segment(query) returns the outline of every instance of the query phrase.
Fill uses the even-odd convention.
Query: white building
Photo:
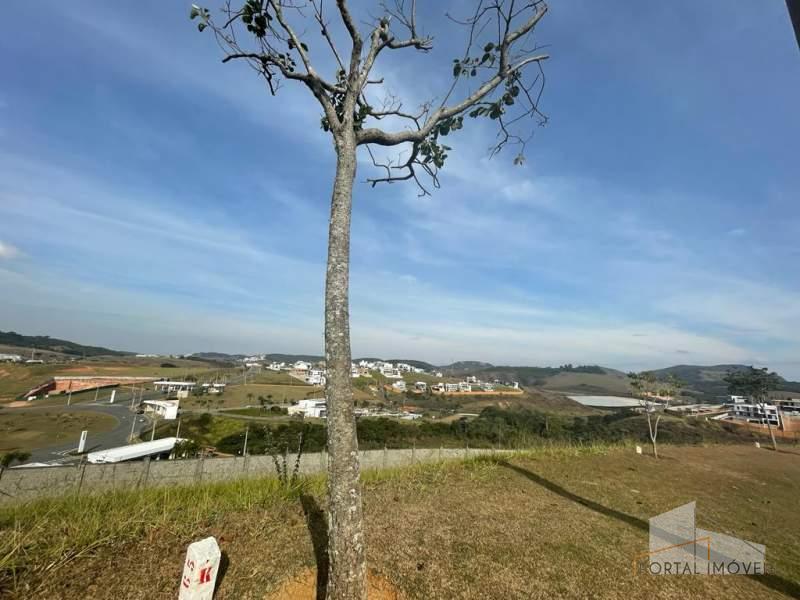
[[[294,363],[293,368],[296,371],[306,371],[310,370],[312,365],[309,363],[305,361],[298,361]]]
[[[450,392],[458,392],[459,390],[459,384],[455,383],[445,383],[444,386],[444,391],[449,393]]]
[[[269,364],[268,369],[275,371],[279,371],[285,369],[286,367],[286,363],[284,362],[278,362],[274,361]]]
[[[323,399],[309,399],[305,400],[301,400],[295,405],[288,407],[288,415],[301,415],[305,417],[320,418],[326,418],[327,414],[326,408],[326,401]]]
[[[458,391],[461,392],[471,392],[472,390],[472,386],[470,383],[466,382],[461,382],[457,384],[458,386]]]
[[[777,407],[775,405],[763,403],[748,403],[736,401],[728,405],[728,413],[731,418],[735,419],[744,420],[750,423],[769,424],[773,426],[781,426],[781,417]]]
[[[396,391],[405,392],[407,388],[406,389],[406,384],[404,380],[401,380],[397,381],[392,384],[392,388]]]
[[[437,371],[433,373],[434,377],[441,378],[443,377],[443,375],[441,371]]]
[[[438,383],[431,386],[431,391],[434,392],[439,393],[445,391],[445,384],[441,382]]]
[[[153,385],[156,390],[168,393],[186,390],[187,391],[191,391],[196,386],[196,382],[184,381],[154,381]]]
[[[179,401],[159,400],[147,400],[143,402],[145,413],[153,413],[165,420],[173,420],[177,418],[179,406]]]
[[[414,387],[416,391],[421,392],[425,392],[427,389],[427,384],[426,382],[418,381],[419,382],[415,382]]]
[[[411,372],[413,371],[413,367],[409,364],[405,363],[397,363],[396,367],[399,371],[404,372]]]
[[[465,382],[470,383],[478,383],[478,380],[476,376],[468,376],[465,378]]]
[[[486,382],[485,382],[481,384],[482,391],[483,390],[488,392],[496,390],[494,384]]]
[[[22,362],[23,358],[22,356],[15,354],[0,354],[0,362]]]
[[[308,373],[306,380],[310,385],[315,385],[319,386],[321,385],[325,385],[326,379],[324,371],[319,369],[311,369]]]

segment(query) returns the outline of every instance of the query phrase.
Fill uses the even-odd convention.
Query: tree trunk
[[[656,439],[652,437],[651,436],[651,441],[653,449],[654,456],[657,460],[658,456]]]
[[[349,257],[352,192],[356,168],[356,147],[352,133],[344,133],[336,142],[337,160],[335,181],[332,195],[325,296],[325,352],[327,375],[326,383],[328,464],[328,545],[329,575],[327,589],[327,600],[366,600],[366,564],[359,476],[360,471],[350,371],[351,357],[349,322]]]
[[[772,427],[769,421],[768,416],[767,418],[767,423],[768,429],[771,439],[772,446],[774,451],[777,451],[777,447],[776,440]],[[766,407],[765,410],[764,408],[766,417]]]

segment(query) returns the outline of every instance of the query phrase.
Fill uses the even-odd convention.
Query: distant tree
[[[746,369],[728,372],[724,379],[728,386],[730,394],[746,396],[752,399],[764,413],[773,448],[777,452],[777,442],[770,421],[767,417],[767,403],[770,391],[778,390],[783,380],[774,372],[770,372],[767,368],[755,368],[751,366]]]
[[[262,77],[273,95],[284,81],[304,86],[318,102],[322,128],[331,135],[336,155],[336,168],[331,202],[325,296],[325,363],[327,368],[329,555],[328,599],[366,599],[366,559],[356,429],[353,405],[349,319],[350,226],[358,147],[364,149],[381,173],[368,180],[372,185],[413,180],[424,195],[430,186],[439,187],[438,175],[451,149],[443,138],[462,128],[469,119],[487,118],[497,125],[498,133],[492,155],[513,144],[521,148],[513,162],[523,163],[522,151],[532,134],[530,126],[545,124],[538,105],[544,81],[541,63],[548,58],[536,44],[532,33],[548,10],[544,0],[476,0],[467,4],[467,18],[450,20],[465,27],[465,50],[446,67],[451,72],[439,98],[425,102],[416,110],[404,109],[403,101],[390,93],[375,73],[380,56],[409,49],[426,53],[433,48],[433,38],[422,34],[417,25],[416,0],[390,0],[365,10],[367,32],[362,32],[362,21],[351,13],[347,0],[336,0],[333,10],[322,0],[223,0],[221,15],[193,4],[189,17],[198,20],[199,31],[210,30],[225,54],[222,62],[243,61]],[[401,156],[387,160],[376,155],[379,148],[396,148]],[[411,56],[406,62],[412,69],[416,64]]]
[[[247,399],[249,404],[252,403],[254,396],[255,395],[251,392],[248,392],[246,395]]]
[[[664,411],[668,408],[670,401],[675,397],[682,386],[681,382],[672,374],[668,375],[665,379],[659,380],[654,373],[646,371],[639,373],[629,373],[630,384],[639,400],[639,404],[646,416],[649,436],[651,441],[654,457],[658,458],[657,440],[659,424]],[[656,402],[656,395],[664,401],[663,405]]]

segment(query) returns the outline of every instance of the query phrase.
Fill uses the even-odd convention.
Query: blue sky
[[[542,107],[551,119],[529,145],[525,167],[513,167],[511,152],[488,159],[493,132],[488,123],[472,123],[454,136],[440,191],[421,199],[412,185],[368,187],[369,162],[361,156],[354,201],[351,316],[354,354],[413,357],[437,363],[474,359],[501,364],[597,363],[624,369],[731,362],[766,364],[789,377],[800,378],[800,168],[796,167],[800,134],[800,56],[783,2],[762,3],[757,12],[744,3],[683,1],[670,3],[554,1],[536,36],[551,55]],[[276,99],[244,65],[222,65],[214,40],[188,22],[188,3],[149,1],[130,3],[77,2],[6,6],[7,29],[0,43],[0,328],[140,351],[322,352],[322,298],[333,149],[319,125],[320,112],[305,90],[287,84]],[[450,81],[450,60],[459,54],[459,32],[442,19],[447,3],[434,3],[425,10],[426,31],[435,35],[437,50],[427,56],[394,53],[377,67],[391,91],[413,102],[442,94]]]

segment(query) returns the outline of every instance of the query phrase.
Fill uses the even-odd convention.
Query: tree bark
[[[331,203],[325,297],[325,337],[328,467],[328,545],[329,575],[327,589],[327,600],[366,600],[366,562],[362,515],[362,503],[359,476],[360,470],[350,371],[351,359],[349,320],[349,258],[352,193],[356,169],[356,145],[353,133],[345,131],[335,137],[337,155],[336,174]]]

